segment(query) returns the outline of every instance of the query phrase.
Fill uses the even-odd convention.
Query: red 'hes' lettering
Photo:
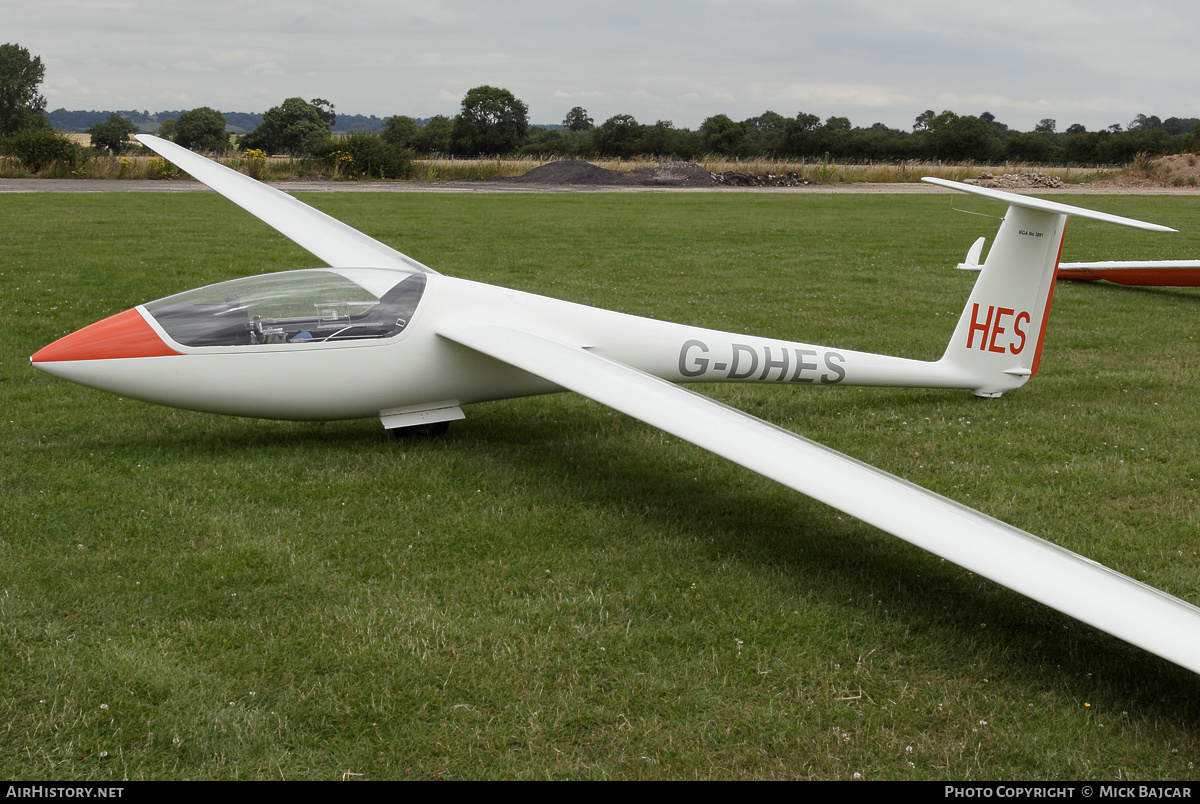
[[[980,304],[974,303],[968,329],[968,348],[975,348],[975,335],[980,334],[978,349],[1001,354],[1005,353],[1020,354],[1028,341],[1024,327],[1031,322],[1031,315],[1024,311],[1018,312],[1011,308],[988,306],[985,315],[981,316]]]

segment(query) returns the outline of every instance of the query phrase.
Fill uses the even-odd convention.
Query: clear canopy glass
[[[413,316],[424,291],[427,277],[421,273],[376,269],[319,269],[276,273],[225,282],[177,294],[145,305],[147,311],[177,343],[189,346],[244,346],[265,344],[314,343],[387,338],[400,334]]]

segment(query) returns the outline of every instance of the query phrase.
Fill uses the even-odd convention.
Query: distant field
[[[1033,166],[1021,163],[991,165],[918,161],[907,161],[895,164],[843,164],[817,160],[765,159],[734,160],[718,155],[708,155],[695,161],[710,172],[786,173],[795,172],[818,184],[833,185],[860,182],[915,182],[925,175],[958,180],[978,178],[983,173],[995,174],[1033,172],[1053,176],[1073,185],[1117,175],[1121,170],[1094,168]],[[555,160],[537,157],[489,158],[446,158],[415,158],[413,180],[431,182],[515,177]],[[102,156],[91,153],[80,171],[70,167],[50,168],[45,177],[61,178],[154,179],[177,175],[173,167],[150,155]],[[327,177],[329,170],[312,159],[273,156],[263,164],[253,162],[253,172],[263,180],[309,179]],[[630,171],[640,167],[656,167],[664,160],[652,158],[615,159],[593,158],[586,161],[611,170]],[[14,157],[0,157],[0,178],[24,178],[30,175]],[[243,155],[220,157],[221,162],[246,172],[252,172]],[[71,135],[77,139],[87,135]]]
[[[1081,183],[1115,174],[1111,169],[1033,166],[1016,163],[995,165],[965,164],[925,161],[907,161],[894,164],[851,164],[809,159],[761,158],[739,160],[719,155],[708,155],[694,161],[712,173],[741,172],[755,174],[779,174],[796,173],[818,184],[827,185],[860,182],[915,182],[925,175],[955,180],[974,179],[985,173],[995,174],[1033,172],[1053,176],[1070,183]],[[521,176],[534,168],[549,163],[547,159],[530,158],[473,159],[425,158],[414,160],[417,180],[447,180]],[[651,158],[616,159],[588,158],[588,162],[610,170],[629,171],[638,168],[659,166],[664,160]]]
[[[443,778],[1195,779],[1200,743],[1200,678],[642,424],[570,394],[476,406],[439,441],[395,443],[375,421],[305,424],[235,419],[151,407],[61,382],[28,367],[28,355],[58,336],[143,301],[241,275],[314,265],[302,250],[213,194],[0,195],[5,233],[0,298],[0,771],[8,779]],[[445,273],[664,319],[922,358],[939,356],[974,277],[953,269],[977,235],[993,236],[998,222],[954,209],[1001,215],[1001,208],[962,196],[705,194],[539,195],[312,194],[303,199]],[[1023,389],[987,402],[962,392],[724,385],[698,390],[1005,520],[1194,603],[1200,603],[1199,291],[1066,285],[1058,287],[1040,375]],[[1073,220],[1063,260],[1200,257],[1200,203],[1193,197],[1075,196],[1071,202],[1177,227],[1182,235],[1156,235]]]

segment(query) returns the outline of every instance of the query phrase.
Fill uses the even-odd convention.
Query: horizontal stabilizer
[[[1004,191],[932,177],[924,177],[922,181],[932,184],[985,197],[1014,206],[1037,211],[1072,216],[1156,232],[1176,232],[1177,230],[1168,227],[1102,212]]]

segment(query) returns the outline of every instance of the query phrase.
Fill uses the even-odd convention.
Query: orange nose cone
[[[168,347],[136,309],[131,309],[90,325],[66,336],[41,349],[30,358],[32,363],[177,355],[182,354]]]

